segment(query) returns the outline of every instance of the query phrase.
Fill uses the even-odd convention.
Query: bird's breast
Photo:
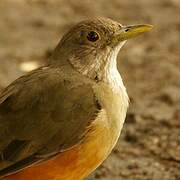
[[[113,148],[117,141],[124,123],[128,106],[128,96],[126,92],[126,90],[123,84],[123,82],[121,86],[118,86],[118,84],[110,84],[101,82],[101,83],[94,87],[94,89],[96,96],[98,100],[102,106],[103,110],[105,114],[103,120],[102,118],[102,122],[100,121],[101,124],[104,124],[106,131],[107,131],[106,134],[109,134],[111,141],[111,146],[113,146],[108,148],[112,149]]]
[[[94,86],[94,92],[98,100],[102,106],[102,108],[98,115],[89,128],[89,130],[85,138],[83,143],[81,145],[82,147],[79,154],[79,160],[78,164],[81,164],[81,175],[84,169],[84,177],[91,173],[94,170],[105,160],[112,150],[116,143],[119,137],[125,118],[127,110],[128,104],[128,97],[125,90],[123,93],[122,90],[118,88],[117,89],[106,83],[99,83]]]

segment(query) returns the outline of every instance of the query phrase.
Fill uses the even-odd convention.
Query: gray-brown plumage
[[[72,71],[68,72],[68,67],[65,73],[61,68],[51,67],[45,67],[34,71],[22,77],[17,80],[4,90],[1,96],[0,113],[0,123],[1,127],[0,136],[0,150],[1,154],[0,167],[4,168],[9,166],[9,165],[34,154],[35,156],[40,158],[40,156],[47,158],[80,142],[86,131],[86,127],[94,120],[98,111],[95,96],[92,89],[92,82],[87,78],[80,76],[80,74]],[[8,146],[15,141],[22,141],[22,145],[21,143],[13,148],[8,149]],[[84,121],[84,117],[87,117],[86,121]],[[6,155],[9,150],[9,156]]]
[[[69,31],[62,39],[55,50],[50,60],[49,65],[35,70],[21,77],[4,89],[0,96],[0,178],[8,175],[38,162],[44,161],[56,156],[61,156],[65,152],[71,151],[74,147],[78,147],[79,151],[83,151],[83,145],[89,142],[93,144],[93,135],[98,129],[101,118],[102,122],[102,131],[96,134],[102,134],[97,138],[102,139],[102,142],[98,141],[104,150],[102,154],[102,158],[91,166],[87,173],[85,169],[82,174],[82,178],[87,175],[104,160],[111,150],[116,142],[123,124],[128,104],[128,98],[120,76],[116,68],[116,57],[119,50],[125,40],[129,38],[151,29],[149,25],[130,26],[125,27],[118,23],[106,18],[94,18],[89,20],[81,22]],[[73,175],[68,178],[62,178],[68,176],[65,170],[65,176],[59,175],[59,179],[81,179],[80,175]],[[107,133],[110,141],[107,140],[107,148],[103,139]],[[31,178],[37,180],[42,179],[42,175],[36,176]],[[88,159],[88,156],[81,157],[79,154],[79,159]],[[25,176],[18,176],[20,180],[24,178],[29,179]],[[57,175],[53,175],[50,179],[57,179]],[[12,179],[17,176],[8,176],[7,178]],[[94,144],[93,148],[98,148]],[[79,169],[81,165],[79,162]]]

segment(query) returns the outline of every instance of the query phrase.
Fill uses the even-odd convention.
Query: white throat
[[[120,74],[117,68],[117,56],[120,50],[125,43],[127,41],[123,41],[125,42],[121,42],[113,51],[111,51],[109,56],[108,57],[107,63],[105,69],[105,74],[104,81],[106,81],[111,84],[114,88],[117,88],[121,90],[126,93],[126,89],[124,85]]]
[[[126,42],[122,42],[115,50],[110,52],[110,55],[108,55],[108,59],[109,58],[104,69],[105,69],[105,71],[104,76],[102,80],[99,84],[99,88],[97,92],[97,94],[99,98],[107,109],[107,113],[111,115],[110,116],[115,122],[119,123],[120,127],[118,128],[121,129],[125,118],[126,113],[129,103],[129,99],[127,94],[126,89],[124,85],[121,77],[117,68],[117,56],[120,49],[124,44]]]

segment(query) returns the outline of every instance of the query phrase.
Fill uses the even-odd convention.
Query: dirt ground
[[[96,15],[109,17],[124,24],[149,23],[154,25],[153,31],[135,39],[129,41],[119,54],[119,69],[122,75],[130,97],[131,102],[126,121],[121,137],[117,145],[110,156],[96,172],[89,177],[89,180],[173,180],[180,180],[180,0],[112,0],[97,0],[95,1],[85,0],[1,0],[0,2],[0,90],[26,71],[42,64],[46,61],[62,35],[68,28],[77,22],[89,16]]]

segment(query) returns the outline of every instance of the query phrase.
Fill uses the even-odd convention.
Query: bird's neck
[[[102,81],[106,82],[107,83],[111,84],[112,87],[118,89],[119,89],[126,93],[126,89],[124,85],[120,74],[117,68],[117,56],[119,52],[119,51],[124,44],[124,42],[123,42],[112,51],[111,51],[107,54],[106,61],[104,64],[103,71],[101,74]]]
[[[111,58],[106,62],[108,62],[104,68],[104,72],[101,81],[95,85],[95,94],[106,113],[108,118],[107,119],[108,126],[111,138],[111,146],[110,150],[116,143],[120,134],[121,130],[123,126],[126,114],[129,103],[129,99],[124,85],[121,77],[117,69],[116,59],[117,55],[116,52],[113,53],[107,57]]]
[[[104,67],[104,71],[102,81],[109,86],[112,91],[112,93],[117,94],[119,99],[120,99],[121,104],[120,102],[121,107],[118,108],[122,109],[122,111],[126,112],[126,110],[129,104],[129,100],[127,92],[122,80],[121,76],[117,68],[117,56],[120,49],[123,45],[125,43],[121,43],[114,51],[111,51],[106,62],[107,62]]]

